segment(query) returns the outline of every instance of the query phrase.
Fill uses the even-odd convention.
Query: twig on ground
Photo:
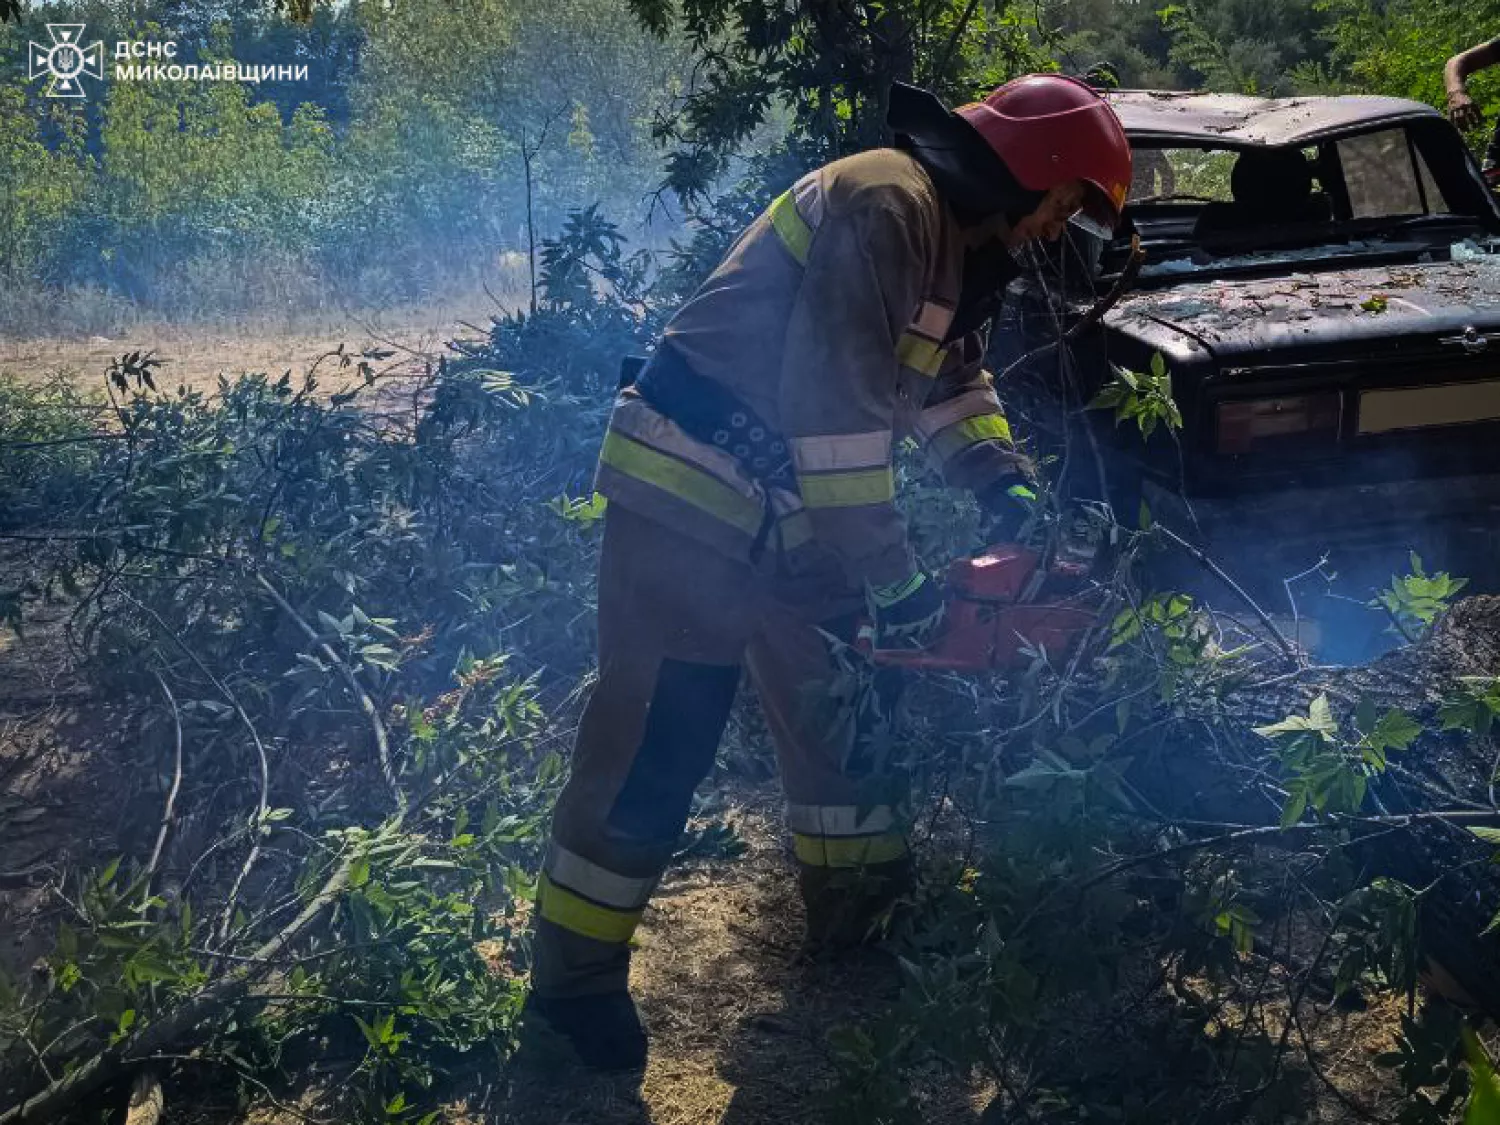
[[[153,670],[153,674],[168,702],[173,716],[175,732],[174,772],[172,782],[167,795],[157,836],[153,850],[143,875],[142,900],[140,911],[144,913],[151,898],[159,864],[175,819],[175,807],[183,779],[183,731],[180,711],[171,690],[159,671]]]
[[[1294,1007],[1291,1014],[1304,1049],[1304,1056],[1310,1069],[1339,1103],[1362,1120],[1377,1125],[1389,1125],[1390,1119],[1377,1113],[1339,1088],[1324,1069],[1317,1056],[1315,1048],[1311,1042],[1298,1010]]]

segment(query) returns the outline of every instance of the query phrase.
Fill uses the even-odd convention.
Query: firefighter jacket
[[[960,226],[917,159],[895,149],[880,149],[841,159],[804,176],[741,233],[719,266],[669,322],[653,363],[668,356],[732,393],[749,416],[787,445],[796,487],[764,483],[745,460],[748,449],[696,438],[631,386],[617,396],[602,451],[595,486],[607,499],[752,563],[762,541],[779,567],[833,576],[849,590],[901,581],[916,568],[902,519],[894,505],[893,442],[909,435],[921,443],[951,484],[979,491],[1018,470],[1018,456],[988,372],[981,369],[987,330],[947,339],[960,294],[965,250]]]

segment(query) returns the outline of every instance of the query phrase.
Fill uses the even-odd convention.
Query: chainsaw
[[[947,605],[943,630],[930,647],[919,649],[883,649],[874,647],[875,630],[871,622],[861,625],[856,646],[877,665],[974,672],[1024,667],[1034,652],[1041,648],[1054,657],[1067,653],[1096,619],[1096,612],[1081,605],[1034,599],[1075,593],[1089,575],[1086,563],[1056,558],[1044,570],[1039,552],[1017,544],[996,544],[975,557],[954,561],[946,575]]]

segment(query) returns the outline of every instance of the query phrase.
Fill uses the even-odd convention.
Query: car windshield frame
[[[1206,152],[1238,156],[1249,151],[1274,152],[1299,151],[1312,158],[1311,172],[1329,213],[1326,220],[1253,225],[1216,232],[1212,239],[1200,237],[1199,220],[1209,207],[1230,211],[1236,204],[1153,198],[1127,199],[1122,226],[1101,255],[1099,277],[1116,276],[1129,255],[1132,236],[1139,236],[1148,258],[1141,280],[1274,270],[1280,263],[1304,269],[1326,257],[1332,263],[1394,261],[1418,258],[1424,254],[1447,257],[1450,245],[1469,239],[1481,242],[1500,234],[1500,212],[1461,136],[1444,120],[1434,115],[1368,120],[1310,138],[1271,144],[1221,138],[1153,132],[1130,136],[1136,152]],[[1424,210],[1355,216],[1359,199],[1351,200],[1345,158],[1362,139],[1400,131],[1411,160],[1412,184]],[[1164,194],[1205,194],[1176,183]],[[1432,210],[1432,194],[1439,195],[1444,209]]]

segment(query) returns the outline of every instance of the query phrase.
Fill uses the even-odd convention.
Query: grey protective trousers
[[[583,713],[573,752],[571,775],[557,805],[539,888],[532,985],[544,997],[574,996],[625,989],[631,936],[687,821],[693,792],[711,769],[743,669],[748,669],[775,741],[810,924],[836,926],[857,920],[844,906],[859,899],[858,919],[866,917],[868,891],[905,871],[907,849],[893,792],[899,788],[880,766],[895,704],[891,681],[851,672],[849,653],[841,661],[818,625],[851,633],[857,597],[797,610],[778,600],[751,568],[613,503],[605,518],[598,587],[599,677]]]

